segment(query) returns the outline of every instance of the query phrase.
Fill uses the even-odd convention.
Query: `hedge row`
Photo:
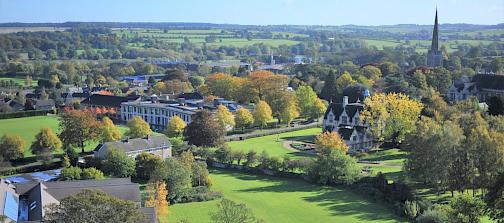
[[[55,110],[31,110],[29,111],[24,111],[20,112],[8,113],[0,114],[0,119],[23,118],[21,117],[43,116],[44,116],[48,114],[55,114],[58,112]]]

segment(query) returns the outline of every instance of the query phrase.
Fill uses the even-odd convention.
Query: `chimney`
[[[343,106],[346,107],[344,106],[348,105],[348,96],[343,96]]]

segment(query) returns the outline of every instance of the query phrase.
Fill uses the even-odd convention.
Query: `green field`
[[[301,157],[306,155],[297,153],[293,151],[287,149],[283,147],[283,142],[287,140],[304,141],[312,141],[315,135],[321,132],[321,128],[312,128],[308,129],[290,132],[247,139],[242,141],[234,141],[226,143],[234,150],[240,150],[246,152],[251,150],[256,151],[259,155],[262,151],[266,151],[270,156],[275,156],[282,157],[286,156],[295,157]]]
[[[343,222],[347,223],[358,222],[406,222],[396,216],[382,204],[369,201],[363,197],[350,191],[341,188],[317,186],[298,180],[245,174],[231,171],[211,170],[211,176],[214,181],[213,190],[222,192],[225,198],[245,204],[252,209],[256,216],[268,222],[283,223],[308,222],[312,223],[323,222]],[[183,219],[198,223],[211,222],[209,214],[216,210],[217,201],[170,205],[170,213],[168,218],[162,219],[162,222],[176,222]]]
[[[169,43],[181,43],[185,41],[184,38],[188,38],[191,43],[202,44],[206,42],[205,38],[211,35],[215,37],[217,41],[208,43],[208,46],[212,46],[216,47],[225,46],[243,47],[262,43],[273,47],[277,47],[281,45],[294,45],[300,42],[288,39],[287,36],[290,38],[295,37],[306,37],[306,35],[286,32],[273,32],[272,35],[282,35],[285,39],[253,39],[249,41],[245,38],[236,38],[234,31],[227,31],[219,29],[198,30],[174,29],[170,29],[166,31],[158,29],[117,29],[113,32],[121,36],[125,35],[132,39],[134,36],[154,38]],[[143,47],[143,42],[127,44],[131,47]]]
[[[0,135],[6,134],[10,134],[19,135],[25,140],[27,147],[25,153],[25,157],[32,156],[32,154],[29,148],[31,144],[34,140],[36,134],[43,128],[50,128],[57,132],[58,132],[59,121],[58,121],[57,117],[51,116],[34,116],[36,117],[17,118],[0,120]],[[93,142],[86,145],[86,151],[91,151],[96,148],[99,142]],[[121,132],[126,132],[128,127],[122,126],[118,126]],[[62,151],[57,151],[57,153],[62,153]]]
[[[362,40],[369,46],[374,46],[378,48],[378,49],[382,49],[386,47],[391,47],[393,48],[401,44],[408,46],[416,47],[416,52],[427,52],[431,45],[431,40],[411,40],[407,43],[406,41],[388,40],[363,39]],[[441,45],[446,46],[448,52],[453,52],[457,50],[459,45],[464,44],[468,44],[472,46],[477,46],[482,44],[487,45],[496,42],[500,41],[480,40],[450,40],[448,41],[440,41]]]
[[[25,79],[23,78],[14,78],[0,77],[0,81],[7,81],[11,80],[18,84],[22,86],[25,86]],[[32,81],[32,86],[37,86],[37,81],[35,80]]]

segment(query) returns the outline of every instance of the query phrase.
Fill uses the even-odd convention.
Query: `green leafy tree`
[[[138,206],[135,202],[122,200],[114,196],[110,195],[98,190],[84,190],[77,194],[66,197],[60,200],[58,204],[51,204],[47,206],[43,222],[56,223],[77,222],[84,223],[107,222],[116,222],[133,223],[142,222],[145,220],[145,216],[140,211]]]
[[[0,157],[1,157],[6,160],[13,160],[18,159],[23,157],[24,152],[26,145],[25,141],[18,135],[12,135],[4,134],[0,139]]]
[[[314,164],[311,167],[308,172],[314,181],[320,184],[325,185],[351,184],[356,181],[359,177],[360,171],[361,170],[357,163],[355,159],[343,153],[339,150],[335,149],[325,148],[326,149],[321,149]]]
[[[449,218],[451,222],[470,223],[479,223],[484,214],[484,209],[485,205],[483,201],[479,198],[470,196],[469,194],[464,194],[455,198],[450,202],[451,210],[449,214]]]
[[[69,168],[64,168],[61,172],[60,180],[66,181],[71,180],[79,180],[81,179],[82,169],[78,167],[67,167]]]
[[[336,83],[336,78],[334,72],[330,72],[326,77],[325,79],[324,86],[320,94],[321,98],[328,101],[332,101],[336,100],[337,94],[338,96],[338,91]]]
[[[84,153],[85,143],[89,141],[93,141],[98,139],[100,134],[100,130],[98,122],[91,112],[78,110],[71,110],[63,112],[60,116],[60,131],[59,137],[63,143],[65,148],[69,148],[72,146],[80,147],[82,152]]]
[[[184,136],[186,140],[189,144],[199,146],[209,147],[222,145],[224,141],[224,128],[216,121],[211,113],[207,110],[197,111],[193,118],[191,123],[185,128],[184,132]]]
[[[339,76],[336,80],[336,84],[337,88],[339,91],[339,93],[342,93],[344,89],[352,85],[356,84],[356,82],[349,73],[345,71],[344,73]]]
[[[250,223],[258,221],[254,216],[251,209],[244,204],[239,204],[227,199],[223,199],[218,205],[217,203],[218,210],[215,212],[210,214],[211,218],[214,223]]]
[[[136,157],[136,173],[135,177],[138,179],[144,180],[148,180],[151,178],[151,174],[158,168],[162,168],[163,164],[163,160],[159,157],[155,155],[149,153],[143,152]]]
[[[125,153],[114,148],[110,148],[104,156],[104,160],[102,160],[102,169],[105,174],[117,177],[129,177],[133,175],[135,171],[135,160],[125,154]]]
[[[111,119],[107,117],[104,117],[101,123],[101,127],[100,125],[101,131],[101,140],[104,142],[117,141],[121,139],[122,138],[122,134],[117,127],[118,126],[115,126]]]
[[[143,138],[148,136],[152,134],[152,131],[149,124],[140,117],[136,116],[129,120],[126,126],[130,128],[129,129],[127,133],[125,134],[132,138]]]
[[[191,173],[179,160],[175,159],[166,159],[164,162],[163,167],[155,169],[151,176],[151,180],[156,181],[163,181],[166,183],[168,191],[170,191],[168,196],[170,200],[174,199],[182,193],[183,191],[191,186]]]
[[[209,172],[207,168],[207,164],[204,162],[194,162],[194,164],[192,166],[192,175],[191,173],[192,181],[192,186],[208,186],[209,184]]]
[[[486,212],[490,217],[491,219],[495,220],[499,223],[504,223],[504,172],[501,172],[494,182],[487,189],[489,190],[485,196],[485,200],[487,205]]]
[[[170,120],[166,129],[164,133],[166,135],[169,137],[178,137],[182,136],[184,129],[187,126],[185,122],[178,116],[173,116]]]

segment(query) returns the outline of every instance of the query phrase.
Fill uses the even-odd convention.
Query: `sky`
[[[432,24],[436,6],[438,7],[440,23],[454,23],[493,24],[504,23],[504,0],[0,0],[0,23],[9,22],[60,22],[73,21],[96,22],[196,22],[228,24],[259,25],[276,25],[280,24],[307,25],[345,25],[349,24],[362,25],[424,24]]]

